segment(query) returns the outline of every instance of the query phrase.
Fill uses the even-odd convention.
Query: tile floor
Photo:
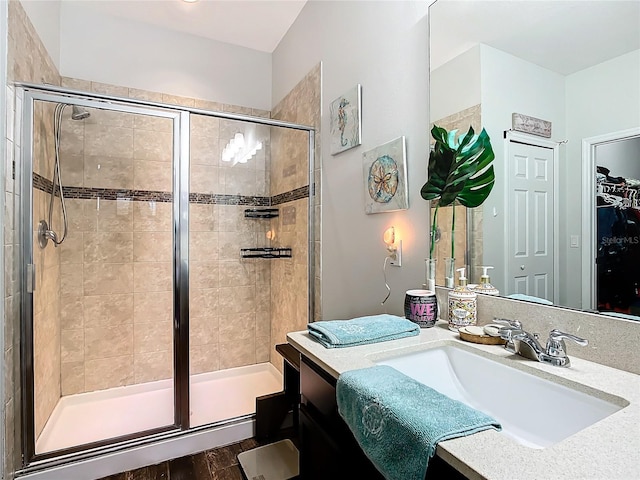
[[[157,465],[150,466],[106,477],[99,480],[245,480],[237,459],[239,453],[276,441],[278,439],[270,439],[262,442],[252,438],[238,443],[163,462]],[[284,438],[291,438],[291,435],[280,435]],[[297,439],[293,438],[294,444]]]

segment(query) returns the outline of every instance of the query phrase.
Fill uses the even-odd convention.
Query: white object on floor
[[[299,473],[299,454],[297,449],[289,439],[285,439],[277,442],[240,453],[237,457],[240,465],[245,475],[248,480],[287,480],[297,476]]]
[[[36,453],[43,453],[140,432],[174,424],[173,393],[173,383],[171,379],[61,397],[36,442]],[[255,397],[282,391],[282,375],[271,363],[253,365],[206,373],[191,376],[191,426],[199,426],[255,413]]]

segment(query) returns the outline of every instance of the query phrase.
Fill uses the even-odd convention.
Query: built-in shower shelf
[[[258,208],[254,209],[245,209],[244,214],[245,218],[256,218],[265,219],[274,218],[279,216],[279,210],[276,208]]]
[[[292,248],[279,248],[265,247],[263,248],[247,248],[241,249],[241,254],[242,258],[265,258],[269,259],[274,258],[292,258]]]

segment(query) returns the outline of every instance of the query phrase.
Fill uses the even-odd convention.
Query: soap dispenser
[[[458,280],[458,285],[448,293],[448,329],[458,332],[459,328],[471,325],[475,325],[477,321],[477,294],[467,287],[467,279],[465,275],[465,266],[455,270],[460,273]]]
[[[479,267],[483,270],[483,272],[480,278],[480,284],[475,288],[475,292],[490,295],[499,296],[499,290],[493,286],[490,282],[489,276],[487,272],[488,270],[494,268],[491,266],[483,266]]]

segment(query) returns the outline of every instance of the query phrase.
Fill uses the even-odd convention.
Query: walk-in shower
[[[274,351],[275,344],[283,342],[287,331],[304,328],[312,311],[313,262],[309,261],[309,243],[313,241],[309,181],[313,166],[313,130],[308,127],[262,118],[78,93],[51,87],[24,86],[23,127],[26,146],[22,163],[22,197],[23,317],[23,447],[26,463],[59,461],[62,456],[80,456],[204,428],[213,429],[253,417],[256,397],[282,390],[281,359]],[[242,137],[242,145],[229,148],[231,143]]]
[[[60,163],[60,142],[62,118],[65,108],[70,105],[60,103],[56,105],[54,113],[54,147],[55,151],[52,184],[48,214],[48,222],[45,220],[40,220],[38,227],[38,243],[41,248],[45,248],[50,239],[57,246],[61,244],[66,237],[68,229],[67,215],[62,186]],[[57,195],[60,199],[60,205],[63,221],[63,232],[60,237],[53,229],[53,214],[55,199]],[[85,109],[73,104],[72,109],[71,119],[77,121],[83,120],[89,117],[90,113]]]

